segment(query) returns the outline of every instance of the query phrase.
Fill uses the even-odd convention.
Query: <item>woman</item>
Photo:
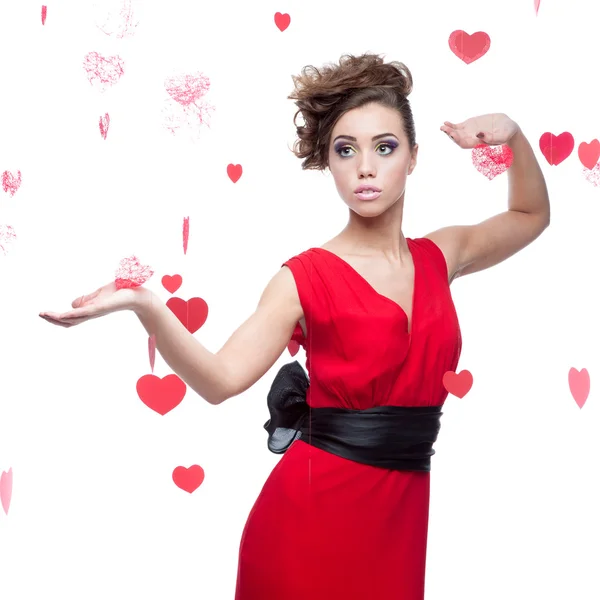
[[[294,150],[304,169],[329,169],[350,216],[346,228],[320,248],[312,248],[288,260],[266,286],[256,310],[215,355],[203,347],[155,295],[143,287],[116,291],[114,282],[74,301],[69,313],[40,313],[47,320],[66,327],[119,310],[133,310],[149,334],[155,334],[157,348],[173,371],[210,404],[218,404],[247,390],[269,370],[293,338],[305,347],[310,384],[296,362],[281,369],[270,393],[269,449],[285,453],[270,475],[249,516],[241,539],[236,600],[423,600],[429,501],[429,462],[446,393],[442,383],[444,372],[456,370],[461,348],[460,330],[449,288],[451,280],[493,266],[527,246],[548,226],[550,213],[546,185],[533,151],[518,125],[504,114],[485,115],[457,124],[446,122],[440,129],[464,150],[484,143],[509,145],[515,156],[509,171],[509,210],[476,225],[446,227],[415,240],[402,235],[405,186],[418,161],[415,128],[408,98],[412,88],[412,75],[403,63],[386,63],[378,55],[343,56],[338,64],[318,69],[307,66],[295,80],[294,100],[303,118]]]

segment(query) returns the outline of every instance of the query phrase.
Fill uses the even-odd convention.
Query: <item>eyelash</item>
[[[384,146],[388,147],[392,150],[388,153],[383,155],[384,156],[388,156],[393,153],[396,147],[397,146],[392,143],[382,143],[377,146],[377,148]],[[339,147],[335,150],[338,155],[342,158],[348,158],[347,154],[346,156],[341,154],[342,150],[346,149],[347,148],[352,148],[352,147],[348,145],[344,145],[344,146]]]

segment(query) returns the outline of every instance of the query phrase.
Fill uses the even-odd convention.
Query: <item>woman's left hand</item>
[[[494,113],[471,118],[461,123],[456,124],[446,121],[439,129],[444,132],[463,149],[472,149],[481,144],[496,145],[506,144],[520,129],[516,122],[511,119],[504,113]]]

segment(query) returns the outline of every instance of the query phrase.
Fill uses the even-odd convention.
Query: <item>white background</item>
[[[13,198],[0,189],[0,223],[14,226],[18,240],[0,260],[0,472],[14,469],[13,496],[8,516],[0,510],[0,596],[1,600],[181,598],[233,599],[240,537],[249,510],[278,458],[266,448],[267,392],[277,370],[292,359],[287,350],[264,378],[243,394],[215,408],[189,390],[182,404],[162,418],[137,398],[135,382],[150,371],[145,330],[132,313],[119,313],[69,329],[54,327],[38,317],[39,311],[67,311],[72,300],[110,281],[121,259],[134,253],[156,271],[147,285],[166,301],[171,295],[159,284],[162,275],[180,273],[185,281],[175,296],[204,298],[210,307],[208,321],[194,336],[215,353],[254,309],[264,286],[285,260],[336,235],[348,220],[330,175],[304,171],[290,150],[294,137],[291,75],[306,65],[337,61],[341,53],[372,51],[406,63],[414,75],[413,107],[420,149],[418,166],[408,183],[403,231],[415,238],[447,225],[475,223],[507,209],[507,174],[489,181],[474,169],[469,152],[456,147],[438,128],[444,120],[457,121],[488,112],[505,112],[520,124],[541,163],[551,196],[552,224],[534,244],[496,268],[457,280],[452,287],[465,341],[459,368],[473,372],[474,386],[464,399],[448,396],[433,464],[426,590],[427,600],[561,599],[598,600],[600,589],[595,573],[599,560],[598,428],[600,413],[594,380],[598,372],[598,228],[600,189],[587,182],[577,155],[578,144],[600,137],[597,95],[597,5],[590,0],[542,1],[537,18],[532,1],[331,2],[146,2],[136,6],[139,23],[132,38],[107,37],[97,26],[99,14],[114,12],[119,2],[49,1],[46,25],[42,27],[39,3],[4,0],[0,6],[0,170],[22,171],[23,184]],[[173,135],[164,129],[165,79],[180,71],[208,75],[214,115],[198,135]],[[82,64],[90,51],[123,57],[126,74],[103,94],[88,83]],[[489,53],[468,66],[450,52],[447,37],[456,29],[488,32],[492,41]],[[545,132],[572,132],[576,150],[562,165],[550,167],[539,150],[539,138]],[[201,464],[207,474],[203,485],[191,495],[175,486],[170,476],[177,465]],[[582,410],[569,394],[568,373],[571,367],[589,370],[593,387]],[[272,20],[277,11],[291,14],[291,26],[281,33]],[[226,175],[228,163],[241,164],[245,173],[235,185]],[[112,120],[106,141],[100,136],[97,119],[107,111]],[[190,216],[189,250],[182,254],[182,221]],[[157,352],[155,374],[162,377],[171,372]]]

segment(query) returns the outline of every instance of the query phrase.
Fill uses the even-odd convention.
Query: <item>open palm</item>
[[[463,149],[470,149],[482,144],[495,145],[499,145],[507,143],[519,129],[518,125],[504,113],[494,113],[471,118],[461,123],[455,124],[447,121],[439,128],[444,132]]]
[[[132,308],[136,297],[136,290],[129,288],[117,289],[114,281],[89,294],[79,297],[72,302],[72,310],[64,313],[48,312],[42,312],[38,315],[51,323],[64,327],[68,327],[115,312]]]

